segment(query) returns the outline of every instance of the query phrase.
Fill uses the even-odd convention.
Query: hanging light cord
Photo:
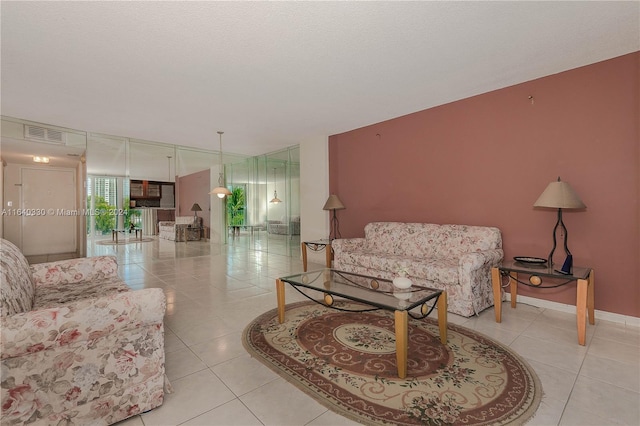
[[[220,152],[219,159],[220,166],[219,179],[219,186],[222,187],[223,185],[223,162],[222,141],[222,134],[225,132],[219,131],[218,130],[219,138],[219,154]]]
[[[277,198],[277,187],[276,172],[276,168],[274,168],[274,198]]]

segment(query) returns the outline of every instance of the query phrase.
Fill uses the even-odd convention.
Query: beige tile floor
[[[132,244],[118,247],[90,245],[89,255],[114,254],[119,258],[120,274],[132,288],[159,287],[164,289],[168,300],[165,337],[166,371],[174,388],[161,407],[120,423],[127,426],[159,425],[346,425],[355,423],[331,412],[248,355],[241,344],[241,334],[248,322],[262,312],[276,307],[275,279],[279,276],[303,270],[300,258],[267,253],[246,248],[241,238],[224,246],[203,242],[176,243],[165,241]],[[449,321],[475,329],[513,348],[534,368],[542,382],[544,394],[540,407],[529,425],[640,425],[640,329],[596,319],[596,326],[587,326],[587,346],[578,346],[574,315],[520,304],[514,311],[508,304],[503,308],[503,323],[495,324],[493,308],[469,319],[449,314]],[[296,292],[287,292],[287,302],[302,299]]]

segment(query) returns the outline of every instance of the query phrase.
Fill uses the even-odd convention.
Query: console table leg
[[[590,272],[588,279],[587,302],[587,306],[589,322],[591,325],[595,325],[595,314],[594,291],[595,291],[594,287],[595,283],[594,271],[593,268]]]
[[[279,279],[276,280],[277,303],[278,309],[278,317],[279,323],[283,323],[285,318],[285,297],[284,282]]]
[[[580,345],[585,345],[586,335],[586,321],[587,301],[587,297],[589,282],[588,280],[579,279],[577,282],[577,289],[576,312],[577,319],[578,341]]]
[[[517,298],[517,284],[518,286],[517,277],[518,276],[517,272],[510,272],[509,277],[510,275],[510,279],[509,281],[510,285],[511,303],[511,308],[516,308]]]
[[[501,322],[502,303],[501,278],[500,271],[496,266],[491,269],[492,277],[492,282],[494,301],[494,307],[496,322],[499,323]]]
[[[408,336],[408,315],[407,311],[395,311],[395,327],[396,351],[398,377],[402,379],[406,377],[407,373]]]

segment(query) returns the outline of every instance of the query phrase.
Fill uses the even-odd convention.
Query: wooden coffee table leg
[[[326,260],[326,266],[327,268],[331,268],[332,264],[332,258],[333,258],[332,254],[332,250],[331,243],[329,243],[325,246],[326,254],[325,252]]]
[[[307,251],[306,244],[307,243],[303,242],[301,244],[301,248],[303,267],[303,271],[306,272],[307,270]]]
[[[447,344],[447,307],[448,309],[447,294],[444,290],[439,297],[437,303],[438,317],[438,321],[440,336],[441,343],[445,345]]]
[[[395,327],[396,349],[396,353],[398,376],[399,378],[404,379],[407,374],[407,365],[408,343],[408,315],[407,311],[401,311],[397,310],[395,313]]]
[[[594,287],[595,283],[594,270],[592,269],[589,275],[588,279],[587,302],[587,309],[589,322],[591,325],[595,325],[595,311],[594,306],[595,302],[594,295]]]
[[[285,299],[284,282],[277,278],[276,283],[277,301],[278,317],[279,323],[283,323],[285,318]]]

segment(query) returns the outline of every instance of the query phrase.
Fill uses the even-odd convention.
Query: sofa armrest
[[[331,242],[331,246],[336,256],[340,253],[345,252],[350,252],[356,250],[365,248],[366,238],[350,238],[348,239],[336,239]]]
[[[52,262],[30,265],[33,281],[35,286],[49,286],[64,283],[77,283],[85,281],[99,280],[117,276],[118,264],[115,256],[98,256],[94,257],[81,258]]]
[[[459,272],[468,274],[472,271],[480,269],[484,267],[491,267],[500,265],[504,257],[504,253],[502,249],[493,249],[489,250],[465,253],[459,258]]]
[[[159,328],[163,327],[163,319],[166,307],[166,303],[163,289],[151,288],[115,294],[98,298],[80,300],[61,306],[17,314],[1,318],[0,355],[4,359],[64,346],[73,342],[86,341],[88,346],[93,341],[105,335],[155,324]]]

